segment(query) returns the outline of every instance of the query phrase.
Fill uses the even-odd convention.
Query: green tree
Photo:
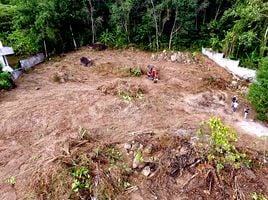
[[[268,57],[267,57],[263,59],[260,65],[259,71],[258,71],[256,80],[257,82],[251,85],[248,96],[249,99],[257,111],[258,113],[258,118],[262,120],[268,120],[268,74]]]

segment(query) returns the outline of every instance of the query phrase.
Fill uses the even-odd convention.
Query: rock
[[[150,175],[151,171],[150,167],[148,166],[146,166],[142,171],[141,173],[145,176],[148,177]]]
[[[133,140],[131,147],[131,150],[134,151],[138,149],[139,148],[139,144],[134,142]]]
[[[172,54],[174,55],[171,55],[171,61],[174,62],[175,62],[177,58],[176,59],[176,54]]]
[[[90,66],[94,63],[93,62],[90,58],[85,57],[81,57],[80,60],[80,64],[86,66]]]
[[[135,157],[137,156],[134,156],[134,157],[132,165],[133,170],[134,169],[138,168],[141,162]]]
[[[183,146],[180,150],[179,155],[182,155],[187,154],[188,150],[189,149]]]
[[[238,86],[238,82],[236,81],[232,81],[231,84],[232,87],[237,88]]]
[[[65,83],[65,79],[64,78],[60,78],[60,82],[59,80],[60,83]]]
[[[37,87],[34,89],[39,90],[40,90],[40,87]]]
[[[124,146],[124,148],[128,151],[131,149],[132,145],[128,143],[125,143]]]
[[[157,56],[154,54],[152,54],[151,59],[153,60],[157,60]]]

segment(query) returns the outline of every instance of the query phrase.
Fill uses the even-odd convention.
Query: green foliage
[[[133,97],[126,93],[127,92],[121,91],[118,93],[119,97],[121,97],[123,100],[128,101],[132,101],[133,99]]]
[[[131,76],[138,77],[142,76],[143,74],[143,73],[140,67],[135,67],[135,68],[130,70]]]
[[[75,1],[71,0],[18,0],[16,1],[6,1],[4,5],[0,3],[0,37],[5,43],[14,48],[17,54],[31,54],[42,51],[46,48],[50,52],[55,51],[60,53],[64,51],[73,50],[75,46],[87,45],[92,37],[92,43],[97,39],[102,42],[111,46],[119,48],[126,47],[129,43],[146,50],[157,50],[166,48],[183,50],[189,48],[200,49],[201,46],[206,46],[210,45],[213,49],[225,52],[228,57],[239,58],[244,65],[254,69],[257,65],[260,57],[266,56],[268,51],[267,42],[268,38],[267,29],[267,2],[263,0],[243,0],[238,1],[230,0],[218,1],[178,0],[160,0],[156,1],[128,0],[116,0],[102,1],[92,0],[88,1],[80,0]]]
[[[16,183],[16,177],[14,176],[9,177],[7,180],[6,180],[8,184],[12,185],[13,187]]]
[[[242,59],[253,52],[257,53],[258,57],[262,57],[266,51],[267,43],[267,34],[266,36],[267,25],[266,20],[267,22],[268,16],[264,13],[267,13],[268,3],[262,0],[247,0],[243,1],[238,1],[235,6],[229,9],[224,15],[221,20],[219,31],[223,31],[221,29],[227,30],[223,38],[223,47],[225,54],[229,57],[238,58]],[[249,61],[246,62],[249,63]]]
[[[0,72],[0,89],[4,89],[7,90],[12,88],[12,82],[11,75],[7,72]]]
[[[258,193],[255,192],[251,193],[251,196],[252,200],[267,200],[267,197],[265,195]]]
[[[107,44],[107,45],[111,45],[111,47],[114,43],[115,42],[115,38],[113,34],[108,31],[108,29],[106,29],[106,31],[101,34],[100,38],[99,38],[101,42]]]
[[[91,177],[89,173],[89,169],[87,167],[83,166],[77,166],[72,170],[72,174],[71,172],[73,178],[72,189],[74,192],[78,192],[79,190],[88,189],[90,188],[91,184]]]
[[[27,54],[27,55],[30,54],[37,53],[40,48],[40,47],[36,41],[37,35],[36,35],[32,33],[27,30],[17,30],[9,34],[9,35],[7,39],[8,41],[12,46],[16,54],[22,54],[20,55]]]
[[[137,150],[135,153],[135,159],[141,163],[145,162],[144,161],[144,159],[140,150]]]
[[[207,156],[207,159],[215,164],[217,169],[219,170],[223,169],[227,165],[235,168],[236,169],[240,168],[242,164],[245,164],[246,166],[250,166],[250,160],[245,159],[246,155],[242,153],[238,152],[234,145],[232,143],[237,141],[237,136],[235,132],[231,129],[223,124],[219,118],[212,117],[208,122],[207,121],[204,125],[208,126],[208,130],[210,135],[209,140],[210,145]],[[204,134],[205,130],[203,126],[199,131],[200,135]]]
[[[126,101],[131,101],[135,99],[143,99],[144,95],[141,91],[139,91],[135,94],[130,94],[130,92],[128,91],[119,91],[118,94],[118,96],[122,99]]]
[[[110,146],[105,153],[106,156],[111,164],[118,164],[116,163],[123,160],[122,153],[117,149],[112,146]]]
[[[256,82],[251,85],[250,88],[248,95],[248,97],[250,101],[258,112],[258,117],[260,120],[267,121],[268,119],[268,92],[267,94],[268,88],[268,57],[267,57],[263,59],[260,65],[259,70],[257,74]]]

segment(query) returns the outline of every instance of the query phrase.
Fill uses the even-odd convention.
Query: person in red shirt
[[[155,66],[151,64],[150,64],[147,66],[148,70],[147,75],[148,79],[153,80],[155,82],[157,82],[158,78],[157,77],[157,70]]]

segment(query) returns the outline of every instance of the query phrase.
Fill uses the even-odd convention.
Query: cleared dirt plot
[[[238,96],[240,107],[236,113],[231,112],[231,97],[237,93],[231,86],[233,76],[204,57],[200,56],[190,58],[190,62],[171,62],[160,57],[152,58],[151,54],[133,49],[96,51],[88,48],[84,48],[78,51],[66,54],[63,58],[54,58],[23,75],[17,82],[18,87],[11,91],[0,93],[0,199],[8,200],[19,199],[141,199],[147,200],[154,199],[174,200],[183,199],[251,199],[255,196],[260,197],[268,194],[267,138],[255,136],[253,132],[259,130],[249,131],[244,130],[245,124],[255,117],[252,108],[248,120],[243,120],[243,108],[247,103],[242,94]],[[219,118],[238,133],[238,142],[234,141],[219,154],[219,148],[211,143],[211,134],[208,127],[203,124],[214,116]],[[145,77],[147,64],[155,64],[160,73],[160,79],[156,84]],[[86,57],[93,60],[93,64],[89,66],[80,65],[80,57]],[[203,135],[197,134],[200,127],[204,128]]]

